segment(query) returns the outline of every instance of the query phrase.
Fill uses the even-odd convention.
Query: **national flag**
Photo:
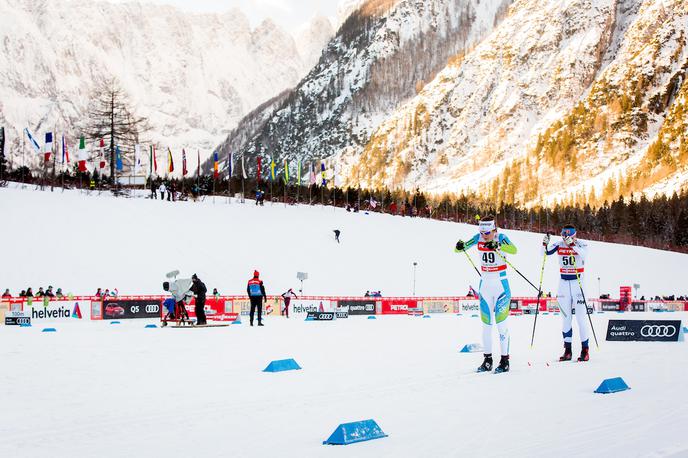
[[[321,174],[322,186],[326,186],[327,185],[326,172],[326,167],[324,161],[321,160]]]
[[[168,171],[169,173],[173,173],[174,171],[174,164],[172,154],[170,148],[168,148]]]
[[[257,182],[260,183],[261,183],[262,162],[262,158],[259,156],[258,156],[257,161]]]
[[[85,137],[81,136],[80,138],[78,154],[78,168],[79,172],[87,172],[87,165],[86,167],[88,157],[87,155],[85,143]]]
[[[284,162],[284,175],[285,183],[288,184],[289,184],[289,166],[288,161],[285,157]]]
[[[51,132],[47,132],[45,136],[44,155],[45,162],[48,162],[50,160],[52,152],[53,152],[53,133]]]
[[[182,175],[185,176],[186,176],[188,172],[187,167],[187,162],[185,150],[183,148],[182,155]]]
[[[310,185],[315,185],[316,183],[316,175],[315,162],[311,162],[310,165]]]
[[[274,158],[271,157],[271,162],[270,166],[271,170],[271,179],[274,183],[275,179],[275,167],[276,165],[274,161]]]
[[[248,178],[245,167],[245,162],[243,154],[242,156],[242,173],[243,179],[247,179]]]
[[[154,158],[154,147],[152,144],[149,148],[149,176],[153,176],[152,175],[154,168],[157,169],[155,162],[156,162]]]
[[[116,170],[118,171],[122,171],[123,169],[123,163],[121,151],[119,145],[117,145],[116,148],[115,152],[116,156]]]
[[[233,152],[228,152],[228,177],[230,180],[233,174]],[[243,168],[243,163],[242,166]]]
[[[28,129],[29,128],[25,128],[24,131],[28,138],[31,145],[34,149],[36,153],[40,153],[40,146],[31,133]]]
[[[200,177],[200,152],[201,151],[197,150],[197,177]]]
[[[218,153],[216,152],[213,153],[214,163],[214,167],[213,165],[214,173],[214,177],[216,180],[219,176],[219,160]]]
[[[140,145],[136,143],[135,148],[135,156],[134,171],[134,175],[138,175],[142,166],[141,151]]]
[[[100,148],[100,161],[99,165],[100,169],[104,169],[106,165],[105,156],[105,145],[104,138],[103,140],[101,137],[99,146]]]
[[[62,164],[68,163],[70,162],[69,155],[68,146],[65,140],[64,133],[62,136]]]
[[[301,186],[302,176],[302,162],[299,158],[299,160],[297,164],[297,185],[300,186]]]

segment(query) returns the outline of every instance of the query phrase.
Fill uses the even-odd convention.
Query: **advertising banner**
[[[28,312],[22,311],[6,311],[4,317],[4,323],[6,326],[10,326],[31,325],[31,318]]]
[[[454,310],[458,308],[456,301],[448,300],[427,300],[422,302],[423,310],[426,314],[445,313],[454,313]]]
[[[308,312],[307,315],[307,319],[310,319],[314,321],[333,321],[335,317],[335,316],[334,312]]]
[[[332,312],[331,304],[331,300],[310,300],[294,299],[290,302],[289,309],[289,316],[300,317],[306,317],[309,312]]]
[[[408,315],[409,311],[418,308],[418,301],[414,299],[382,299],[382,314],[399,315]]]
[[[356,315],[376,315],[376,302],[373,300],[341,300],[337,302],[338,308],[342,311],[348,311],[348,314],[353,316]]]
[[[619,301],[605,301],[601,302],[601,307],[602,311],[619,311],[620,309],[620,305]]]
[[[681,334],[681,321],[657,320],[610,320],[608,326],[606,341],[646,341],[669,342],[678,342]]]
[[[466,314],[476,314],[480,311],[479,300],[477,299],[467,299],[459,301],[459,313]]]
[[[162,309],[162,303],[160,299],[131,299],[121,300],[114,298],[112,299],[104,299],[102,306],[102,317],[104,320],[127,319],[153,319],[161,317]]]
[[[48,302],[35,301],[30,305],[26,304],[24,310],[30,317],[32,321],[56,321],[76,319],[91,319],[91,306],[90,301],[56,301],[52,300]]]

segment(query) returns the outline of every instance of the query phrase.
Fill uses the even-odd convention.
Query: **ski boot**
[[[589,361],[589,348],[587,347],[583,347],[581,351],[581,354],[579,358],[578,357],[578,362],[584,362]]]
[[[484,354],[484,360],[482,364],[477,370],[478,373],[486,372],[490,372],[491,371],[493,366],[493,362],[492,355],[490,354]]]
[[[565,342],[564,344],[565,350],[563,356],[562,355],[559,359],[560,362],[568,361],[572,361],[572,350],[571,343]]]
[[[498,366],[493,373],[498,374],[510,371],[509,370],[509,355],[502,355]]]

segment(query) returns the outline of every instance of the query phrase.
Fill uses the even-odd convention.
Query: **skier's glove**
[[[551,240],[550,234],[546,234],[543,239],[543,246],[548,247],[548,246],[550,242],[550,238]]]
[[[499,248],[499,244],[497,241],[493,240],[485,243],[485,247],[491,250],[496,250]]]
[[[461,240],[459,240],[456,244],[455,252],[461,252],[465,250],[465,243]]]

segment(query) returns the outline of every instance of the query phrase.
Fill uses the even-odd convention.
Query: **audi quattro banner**
[[[332,312],[308,312],[307,315],[307,319],[309,319],[315,321],[333,321],[335,318],[335,314]]]
[[[24,310],[32,321],[60,321],[76,319],[91,319],[91,302],[82,300],[74,301],[67,300],[63,301],[52,300],[46,303],[34,301],[32,304],[26,304]]]
[[[606,341],[647,341],[670,342],[678,342],[681,334],[681,321],[657,320],[610,320],[608,326]]]
[[[5,314],[4,324],[7,326],[31,325],[31,318],[28,312],[22,311],[7,311]]]
[[[342,311],[348,311],[348,315],[356,316],[357,315],[376,315],[376,302],[373,300],[341,300],[337,303],[338,308]]]
[[[104,300],[102,306],[102,319],[106,320],[125,319],[153,319],[161,317],[162,303],[160,299],[135,299],[119,300],[114,298]]]

